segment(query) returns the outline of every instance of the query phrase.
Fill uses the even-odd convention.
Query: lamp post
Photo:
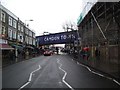
[[[30,20],[25,20],[24,26],[25,30],[26,30],[26,29],[29,25],[28,26],[26,22],[31,21],[35,21],[32,19],[28,19]],[[29,44],[28,40],[28,36],[27,38],[27,42],[25,41],[26,35],[25,33],[27,32],[24,32],[24,46],[26,46],[28,41]],[[29,34],[29,33],[28,32],[28,34]],[[26,50],[25,49],[25,51],[26,51]]]
[[[29,25],[28,26],[26,22],[29,21],[35,21],[32,19],[28,19],[30,20],[25,20],[25,24],[24,27],[26,30],[27,25],[28,27]],[[24,45],[25,43],[25,38],[24,40]]]
[[[52,34],[50,32],[45,31],[44,30],[43,35]],[[46,47],[44,44],[44,49]],[[46,42],[44,41],[43,39],[44,43]],[[49,47],[48,45],[47,47]]]
[[[19,49],[15,48],[15,56],[18,57],[18,50]],[[26,22],[29,21],[33,21],[33,19],[29,19],[31,20],[25,20],[25,23],[24,27],[26,27]],[[16,45],[18,45],[18,41],[16,41]],[[23,44],[25,44],[25,41],[23,41]],[[21,42],[21,38],[20,36],[20,40]],[[24,40],[25,40],[25,39],[24,38]]]
[[[25,26],[28,26],[26,22],[29,21],[35,21],[32,19],[28,20],[25,20]]]
[[[24,25],[25,30],[27,28],[27,23],[26,23],[27,21],[35,21],[33,19],[25,20],[25,25]],[[24,41],[24,44],[25,44],[25,41]],[[25,40],[25,39],[24,39]]]
[[[74,45],[78,48],[76,48],[77,50],[78,56],[79,54],[79,48],[81,45],[81,37],[80,37],[78,29],[73,29],[72,27],[67,29],[71,29],[71,31],[76,31],[78,39],[76,40],[78,41],[74,41]]]

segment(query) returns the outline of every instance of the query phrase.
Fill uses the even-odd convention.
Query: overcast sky
[[[73,22],[77,23],[77,20],[84,7],[88,1],[90,2],[94,2],[98,0],[0,0],[2,5],[4,6],[14,14],[18,17],[25,23],[25,20],[29,20],[32,19],[35,21],[26,21],[26,23],[30,25],[28,26],[35,31],[36,35],[36,36],[40,35],[45,31],[52,33],[62,32],[64,31],[62,27],[66,22]],[[98,1],[104,1],[102,0],[100,0]],[[109,1],[108,0],[104,0],[105,1]],[[113,0],[110,0],[111,1]]]
[[[33,19],[35,21],[26,21],[26,23],[29,23],[29,27],[35,31],[36,35],[37,36],[41,34],[45,31],[52,33],[63,32],[62,25],[65,23],[70,21],[73,22],[77,23],[77,18],[79,17],[80,13],[82,10],[84,6],[85,2],[82,1],[84,0],[1,0],[1,4],[4,6],[18,17],[24,22],[25,22],[25,20]]]

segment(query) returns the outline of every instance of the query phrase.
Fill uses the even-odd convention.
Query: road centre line
[[[41,69],[41,66],[39,64],[39,68],[30,73],[30,76],[28,81],[31,82],[32,77],[33,73]]]
[[[28,82],[21,86],[18,90],[20,90],[26,86],[31,82],[33,73],[41,69],[41,66],[39,64],[39,68],[31,72],[29,78]]]
[[[72,61],[74,61],[73,58]]]
[[[77,64],[79,64],[78,61]]]
[[[62,65],[59,61],[61,60],[57,59],[57,63],[61,64],[60,65],[59,69],[63,71],[65,73],[62,79],[63,82],[72,90],[74,90],[71,85],[66,82],[65,79],[67,75],[67,72],[61,68],[62,66]]]
[[[99,73],[96,72],[91,70],[89,67],[82,64],[81,65],[78,61],[77,64],[79,63],[79,66],[80,65],[88,69],[88,71],[92,72],[92,73],[100,76],[108,79],[111,80],[120,86],[120,83],[116,80],[110,77],[108,77]]]

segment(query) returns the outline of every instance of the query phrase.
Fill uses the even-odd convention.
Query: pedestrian
[[[24,60],[25,58],[25,51],[23,49],[22,54]]]
[[[83,48],[80,52],[82,59],[86,58],[85,57],[85,52]]]
[[[78,52],[75,48],[74,53],[74,57],[77,58],[78,56]]]
[[[30,55],[28,50],[26,50],[25,55],[25,59],[29,59],[30,56],[28,55]]]
[[[57,54],[59,54],[59,49],[60,48],[56,47]]]
[[[88,50],[86,51],[86,55],[87,61],[89,59],[90,55],[90,50]]]
[[[10,50],[9,54],[11,62],[12,61],[14,61],[14,59],[15,55],[13,50]]]
[[[100,60],[100,51],[97,47],[95,51],[95,56],[97,60]]]

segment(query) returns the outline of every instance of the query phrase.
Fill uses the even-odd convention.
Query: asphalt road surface
[[[67,55],[63,54],[60,55],[44,56],[42,56],[36,57],[28,60],[11,65],[6,67],[2,69],[2,88],[16,88],[20,90],[26,88],[69,88],[75,90],[73,89],[80,88],[120,88],[120,86],[116,83],[111,80],[108,79],[95,74],[90,72],[88,69],[82,66],[78,63],[77,63],[71,58]]]

